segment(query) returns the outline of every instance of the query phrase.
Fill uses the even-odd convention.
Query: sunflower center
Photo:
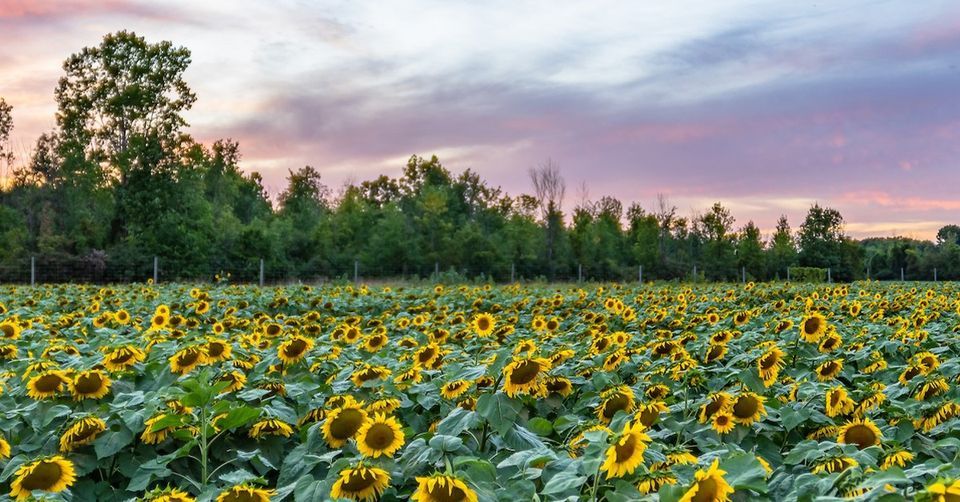
[[[221,502],[262,502],[262,498],[256,494],[246,490],[231,490],[230,492],[218,500]]]
[[[102,385],[102,379],[98,374],[94,373],[92,374],[87,374],[79,376],[76,381],[75,386],[76,391],[81,394],[87,394],[94,393],[100,390]]]
[[[289,357],[296,357],[300,355],[306,348],[306,342],[300,339],[294,339],[286,346],[284,350],[284,354]]]
[[[816,317],[812,317],[804,321],[803,328],[805,333],[809,334],[813,334],[819,331],[821,324],[820,319]]]
[[[716,424],[721,427],[724,426],[728,425],[729,421],[730,420],[728,415],[724,414],[716,416]]]
[[[183,354],[178,357],[178,362],[180,366],[184,367],[192,365],[197,361],[199,356],[199,352],[191,350]]]
[[[116,364],[123,364],[130,360],[133,356],[133,354],[127,351],[121,351],[121,352],[113,356],[110,360],[111,363]]]
[[[604,403],[603,417],[610,419],[615,415],[617,411],[626,410],[629,405],[629,401],[627,397],[621,394],[618,394],[607,399]]]
[[[698,490],[691,500],[691,502],[712,502],[717,499],[718,486],[715,480],[711,476],[697,482]]]
[[[778,356],[774,353],[769,353],[761,358],[761,369],[768,370],[772,368],[776,365],[778,361]]]
[[[42,462],[33,468],[30,474],[25,477],[21,485],[24,489],[29,491],[36,490],[48,490],[54,486],[60,480],[63,473],[61,467],[55,462]]]
[[[99,429],[98,424],[86,421],[83,421],[80,426],[72,435],[74,441],[81,441],[87,438],[100,432],[100,427]]]
[[[739,418],[747,418],[752,417],[758,412],[758,403],[756,399],[748,396],[738,398],[733,408],[733,414]]]
[[[460,488],[447,483],[440,483],[438,482],[432,491],[428,491],[431,502],[459,502],[467,500],[466,494]]]
[[[371,449],[378,450],[382,450],[390,446],[395,441],[395,431],[387,424],[376,423],[370,427],[365,437],[365,442]]]
[[[477,321],[477,325],[478,329],[482,331],[486,331],[490,327],[490,323],[488,319],[484,318],[479,318]]]
[[[15,334],[14,327],[8,324],[0,325],[0,330],[5,338],[12,338]]]
[[[224,346],[219,343],[209,343],[207,350],[208,354],[213,357],[219,357],[224,351]]]
[[[831,406],[836,406],[840,404],[841,398],[840,393],[838,392],[832,392],[829,397]]]
[[[877,444],[877,436],[871,428],[865,425],[858,425],[860,424],[851,426],[846,432],[845,437],[846,441],[851,444],[857,444],[860,449],[863,449]]]
[[[627,461],[633,456],[636,449],[636,439],[633,434],[629,434],[622,440],[618,442],[615,446],[616,460],[618,463]]]
[[[358,472],[354,471],[349,474],[348,481],[341,486],[345,491],[354,493],[363,491],[373,485],[376,481],[376,477],[373,473],[369,473],[365,471]]]
[[[341,411],[332,422],[330,427],[331,435],[338,440],[345,440],[354,436],[363,422],[363,415],[361,411],[353,408],[349,408]]]
[[[528,360],[520,363],[513,371],[510,377],[511,383],[521,385],[529,383],[536,378],[540,370],[540,366],[538,363]]]
[[[41,392],[54,392],[58,390],[62,384],[62,380],[57,374],[49,374],[40,377],[35,384],[36,389]]]

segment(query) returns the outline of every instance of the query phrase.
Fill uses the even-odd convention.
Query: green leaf
[[[743,490],[748,489],[762,494],[767,492],[766,473],[762,466],[753,454],[745,453],[739,453],[720,461],[720,468],[728,473],[724,477],[728,483],[737,490]]]
[[[546,495],[550,495],[566,493],[578,493],[581,487],[588,479],[584,476],[578,476],[575,471],[561,471],[549,479],[544,486],[542,493]]]
[[[429,446],[435,450],[442,452],[449,453],[459,450],[463,445],[463,440],[458,437],[439,434],[430,439]]]
[[[493,394],[483,394],[477,401],[477,413],[488,421],[493,428],[502,436],[506,434],[513,426],[519,414],[521,407],[520,403],[501,392]]]
[[[121,427],[119,431],[107,431],[95,440],[94,447],[97,459],[103,459],[114,455],[133,442],[134,438],[134,433],[125,427]]]
[[[550,421],[539,417],[534,417],[527,422],[527,428],[536,434],[543,437],[549,437],[553,432],[553,426]]]

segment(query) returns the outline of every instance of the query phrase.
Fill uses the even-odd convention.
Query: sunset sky
[[[226,136],[240,141],[245,171],[260,170],[271,193],[282,191],[287,170],[313,164],[332,187],[385,174],[397,175],[408,156],[436,154],[455,173],[469,167],[513,195],[531,191],[527,169],[550,157],[559,165],[568,183],[567,210],[580,200],[579,185],[585,181],[591,199],[608,194],[652,208],[657,193],[665,193],[685,216],[718,200],[731,208],[739,226],[751,219],[768,232],[783,213],[796,228],[813,201],[840,209],[852,236],[906,235],[931,239],[940,226],[960,220],[960,1],[882,1],[550,1],[179,1],[175,2],[0,0],[0,93],[14,108],[13,149],[26,158],[38,134],[55,127],[53,91],[65,58],[116,30],[130,29],[152,41],[168,40],[192,50],[193,62],[186,77],[199,99],[187,116],[192,136],[206,143]]]

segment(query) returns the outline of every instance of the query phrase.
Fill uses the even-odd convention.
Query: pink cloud
[[[70,16],[101,12],[106,12],[127,4],[127,2],[120,0],[97,1],[71,0],[58,1],[54,0],[0,0],[0,19],[12,19],[17,18]]]
[[[843,193],[838,200],[848,204],[866,206],[877,206],[901,210],[929,211],[960,210],[960,200],[944,199],[933,199],[918,197],[897,197],[883,191],[860,191]]]

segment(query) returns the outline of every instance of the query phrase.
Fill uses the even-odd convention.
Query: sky
[[[168,40],[193,52],[186,78],[199,99],[186,116],[191,136],[203,142],[230,137],[240,142],[243,170],[260,172],[270,193],[282,192],[288,170],[312,164],[330,187],[399,173],[409,156],[436,154],[453,173],[470,168],[510,194],[531,193],[528,170],[551,158],[567,181],[566,209],[607,194],[651,209],[661,193],[685,216],[706,209],[717,200],[730,208],[739,226],[751,220],[769,233],[783,213],[796,228],[813,202],[836,208],[845,216],[847,233],[855,237],[900,235],[932,239],[939,227],[960,220],[960,2],[931,0],[882,1],[844,0],[791,2],[748,0],[605,1],[519,0],[260,1],[0,0],[0,96],[14,107],[13,149],[25,159],[39,134],[55,127],[53,92],[65,58],[112,32],[129,29],[153,42]]]

